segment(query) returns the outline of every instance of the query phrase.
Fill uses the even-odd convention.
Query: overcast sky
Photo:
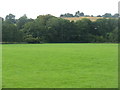
[[[76,11],[80,10],[78,11],[83,12],[86,14],[91,15],[100,15],[98,14],[103,15],[105,13],[111,13],[113,14],[118,12],[118,1],[120,0],[1,0],[0,3],[1,3],[0,8],[0,17],[4,17],[10,13],[14,14],[15,16],[16,14],[16,18],[20,18],[19,17],[24,15],[25,13],[28,17],[29,18],[35,18],[39,15],[47,14],[51,14],[58,17],[60,16],[60,14],[68,13],[72,13],[73,15]]]

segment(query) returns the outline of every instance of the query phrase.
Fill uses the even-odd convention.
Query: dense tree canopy
[[[64,18],[60,18],[47,14],[49,15],[41,15],[39,16],[35,19],[28,19],[26,15],[24,15],[18,19],[15,19],[15,15],[14,15],[11,14],[7,15],[5,20],[3,20],[3,27],[2,31],[3,35],[3,42],[20,42],[37,43],[41,43],[48,42],[52,43],[59,42],[75,42],[88,43],[92,43],[101,42],[99,43],[106,42],[118,42],[118,24],[120,21],[116,18],[107,18],[99,19],[93,22],[88,19],[85,18],[81,20],[76,21],[76,22],[63,19]],[[76,15],[81,14],[79,15],[83,15],[83,13],[76,12],[78,13]],[[115,16],[117,15],[116,13]],[[69,13],[68,15],[70,15]]]

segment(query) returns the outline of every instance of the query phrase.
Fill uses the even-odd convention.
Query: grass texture
[[[116,44],[89,44],[91,43],[85,44],[73,44],[67,43],[69,44],[4,44],[3,47],[3,56],[2,54],[3,62],[2,60],[3,66],[3,88],[117,88],[118,86],[118,45]]]

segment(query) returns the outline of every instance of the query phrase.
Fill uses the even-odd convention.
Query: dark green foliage
[[[16,23],[15,16],[16,15],[10,14],[6,16],[5,19],[7,21],[11,22],[12,23]]]
[[[25,42],[32,43],[40,43],[41,40],[39,40],[41,39],[37,37],[35,38],[31,35],[27,35],[24,40]]]
[[[60,18],[58,18],[48,14],[49,15],[42,15],[38,16],[35,20],[31,19],[28,19],[26,15],[23,16],[16,20],[14,15],[11,15],[5,16],[7,17],[9,16],[9,20],[8,18],[5,19],[7,20],[3,21],[3,31],[2,29],[3,37],[3,42],[24,42],[33,43],[50,42],[54,43],[57,42],[76,42],[89,43],[93,43],[98,42],[96,43],[109,42],[118,42],[118,23],[120,23],[120,18],[118,21],[118,18],[113,18],[105,19],[107,18],[99,19],[93,22],[88,19],[85,18],[76,22],[67,20]],[[13,20],[13,17],[16,22],[14,23],[10,18],[12,16],[13,16],[12,18]],[[79,13],[78,11],[77,13]]]
[[[76,17],[84,16],[84,13],[79,11],[78,10],[75,14],[75,18]]]
[[[17,20],[17,28],[20,29],[24,28],[24,24],[28,22],[27,16],[25,15],[21,17]]]
[[[91,41],[89,37],[91,37],[91,33],[90,32],[92,28],[91,27],[92,23],[89,19],[83,18],[85,19],[80,20],[75,23],[76,24],[77,32],[77,37],[78,41],[83,42],[90,42]]]
[[[17,26],[9,21],[4,21],[2,27],[2,34],[3,38],[2,36],[3,42],[21,42],[23,38],[21,37],[23,37],[23,33],[22,32],[17,30]]]
[[[83,14],[85,13],[79,11],[75,12],[75,15],[69,13],[61,14],[60,17],[83,17],[85,15]]]
[[[118,20],[118,36],[120,36],[120,17]],[[120,42],[120,37],[118,37],[118,42]]]
[[[118,18],[119,16],[119,14],[117,13],[112,16]]]
[[[65,13],[67,14],[61,14],[60,17],[74,17],[74,15],[69,13]]]
[[[105,17],[112,17],[111,13],[106,13],[102,16]]]
[[[103,17],[101,15],[97,15],[97,17]]]

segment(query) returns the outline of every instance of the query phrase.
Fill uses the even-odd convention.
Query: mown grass
[[[119,46],[116,44],[6,44],[8,45],[3,45],[3,88],[117,88],[118,86],[118,68],[118,64],[117,66],[118,60],[117,48]]]

